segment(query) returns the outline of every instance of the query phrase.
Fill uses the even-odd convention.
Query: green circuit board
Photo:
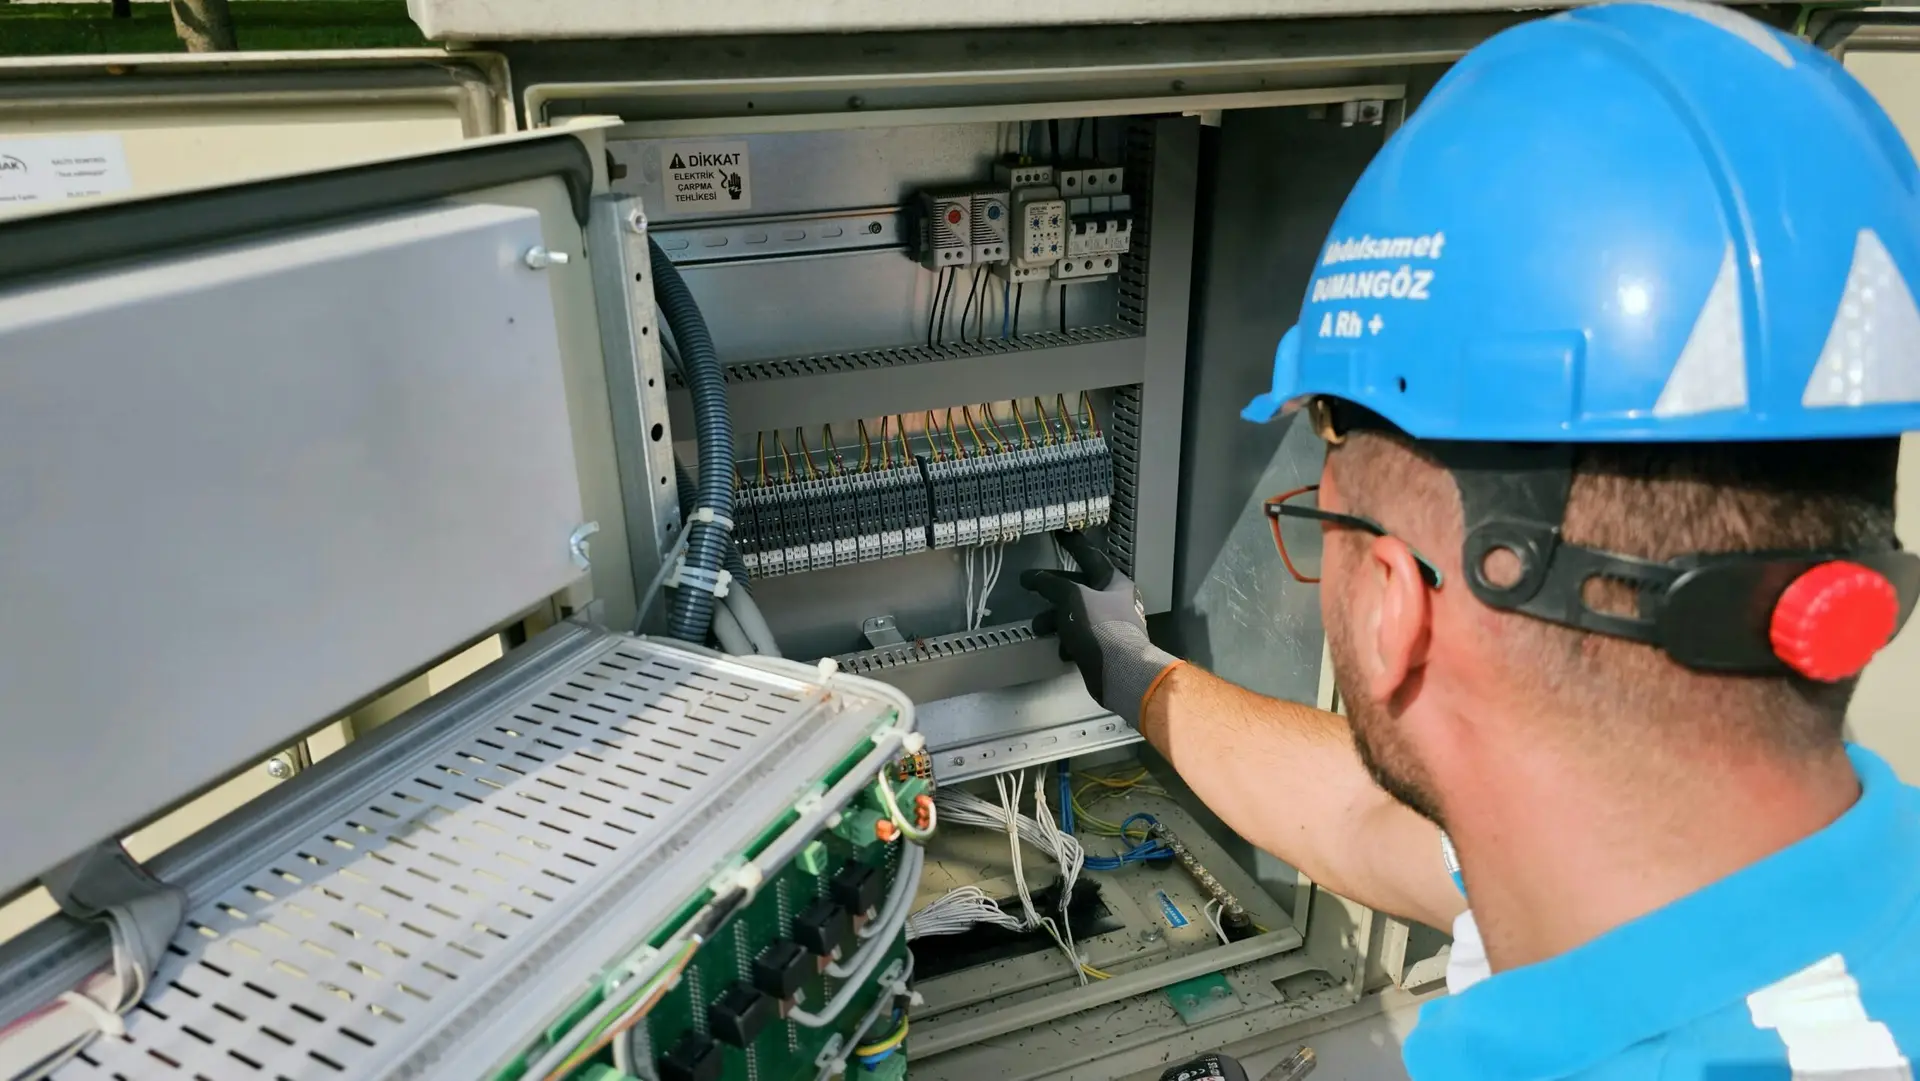
[[[795,862],[768,884],[750,906],[735,917],[700,951],[676,988],[653,1009],[646,1022],[647,1045],[656,1057],[665,1054],[689,1031],[711,1036],[707,1006],[733,982],[748,979],[753,960],[775,941],[789,937],[795,915],[816,900],[827,896],[829,877],[852,859],[883,866],[890,883],[898,861],[900,844],[868,846],[880,853],[858,852],[842,838],[827,833],[822,839],[830,854],[826,874],[814,875]],[[846,1047],[860,1034],[851,1031],[867,1014],[881,990],[877,985],[858,992],[830,1028],[809,1028],[781,1019],[768,1024],[745,1049],[720,1042],[725,1065],[722,1078],[765,1081],[811,1081],[819,1072],[818,1055],[837,1033]],[[807,1008],[818,1008],[838,988],[838,981],[819,973],[810,978],[799,1002]],[[884,972],[907,948],[902,934],[876,972]]]
[[[812,1081],[821,1074],[820,1060],[829,1043],[850,1050],[860,1038],[874,1039],[875,1032],[863,1031],[879,997],[885,992],[880,978],[908,954],[903,932],[882,947],[885,953],[869,981],[826,1026],[813,1028],[786,1019],[790,1006],[817,1011],[841,988],[840,981],[822,971],[827,960],[810,954],[807,975],[797,999],[778,1004],[777,1013],[742,1047],[715,1030],[710,1009],[732,986],[751,981],[753,962],[777,942],[796,938],[796,919],[813,903],[830,897],[834,878],[857,866],[877,868],[886,893],[892,889],[906,840],[882,841],[876,827],[887,816],[871,786],[842,811],[833,827],[818,834],[789,862],[769,877],[745,906],[731,915],[694,955],[678,981],[668,990],[630,1037],[636,1063],[646,1063],[646,1077],[672,1077],[664,1061],[690,1034],[711,1042],[721,1064],[717,1077],[729,1081]],[[627,1075],[612,1070],[615,1059],[610,1049],[599,1052],[571,1074],[572,1081],[619,1081]],[[891,768],[899,803],[909,806],[932,785],[904,763]],[[556,1040],[605,1001],[598,991],[582,998],[547,1030],[546,1040]],[[670,938],[712,898],[703,892],[654,936],[656,946]],[[530,1052],[496,1075],[495,1081],[524,1081]],[[779,834],[785,824],[776,824],[753,847],[757,851]],[[892,1016],[883,1008],[872,1026],[876,1031],[888,1027]],[[843,957],[858,947],[850,942]]]

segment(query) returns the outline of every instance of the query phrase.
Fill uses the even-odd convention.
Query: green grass
[[[231,6],[239,48],[252,51],[413,47],[428,44],[408,17],[404,0],[233,0]],[[112,19],[108,3],[11,4],[0,0],[0,56],[35,56],[183,52],[183,48],[175,34],[168,5],[162,3],[134,3],[132,19]]]

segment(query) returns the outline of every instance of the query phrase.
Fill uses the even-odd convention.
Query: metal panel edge
[[[638,196],[596,196],[593,203],[587,232],[612,418],[616,464],[621,487],[636,607],[646,599],[640,596],[675,543],[681,525],[673,453],[673,437],[653,303],[647,219]]]
[[[471,138],[514,132],[517,126],[508,58],[498,52],[407,49],[290,50],[207,54],[111,54],[39,57],[0,57],[0,109],[10,84],[47,79],[75,80],[75,94],[93,108],[121,101],[149,104],[162,86],[173,103],[221,93],[221,87],[189,93],[185,82],[238,77],[279,81],[303,75],[350,76],[361,73],[390,75],[411,68],[438,68],[450,77],[449,89],[461,97],[460,110]],[[304,92],[299,99],[330,97],[334,87]],[[34,94],[22,104],[39,109],[47,104],[42,94]]]
[[[1155,120],[1147,298],[1147,367],[1142,389],[1141,445],[1138,464],[1138,513],[1134,543],[1134,578],[1148,613],[1168,612],[1173,606],[1173,578],[1182,438],[1199,161],[1199,121],[1190,117]]]
[[[583,139],[568,131],[539,137],[493,140],[426,155],[209,189],[92,205],[15,219],[0,226],[0,288],[183,247],[206,245],[268,231],[288,229],[341,217],[368,214],[522,180],[557,176],[567,185],[577,221],[585,224],[598,166]]]

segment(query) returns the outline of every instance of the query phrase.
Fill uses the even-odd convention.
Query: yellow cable
[[[895,421],[896,432],[900,444],[903,467],[912,464],[913,460],[908,443],[906,427],[903,416],[896,416]]]
[[[944,456],[940,449],[938,439],[938,429],[933,412],[930,408],[926,413],[926,429],[925,433],[934,461],[944,461]]]
[[[1051,445],[1055,442],[1050,420],[1045,413],[1043,399],[1036,395],[1033,399],[1046,444]]]
[[[983,403],[983,413],[988,425],[988,429],[1001,453],[1006,452],[1009,446],[1003,435],[992,403]]]
[[[823,424],[823,453],[828,457],[828,471],[832,474],[837,475],[845,472],[838,451],[837,442],[833,437],[830,424]]]
[[[1081,395],[1081,402],[1086,412],[1088,425],[1093,435],[1097,438],[1101,433],[1095,410],[1089,392],[1083,391]]]
[[[951,407],[946,409],[945,420],[948,438],[956,458],[963,459],[967,456],[957,438],[957,434],[951,412]]]
[[[809,480],[816,478],[816,472],[812,462],[810,453],[805,442],[803,427],[796,425],[796,435],[797,449],[803,461],[806,471],[806,475]]]
[[[882,451],[882,470],[892,468],[891,453],[891,439],[889,427],[891,418],[883,415],[880,427],[880,440]]]
[[[1061,417],[1064,429],[1071,440],[1077,441],[1080,437],[1071,412],[1067,407],[1064,398],[1064,394],[1056,394],[1056,405],[1057,411]]]
[[[764,431],[756,434],[756,453],[759,460],[759,485],[763,487],[768,484],[764,443]]]
[[[969,427],[974,442],[976,455],[980,455],[985,453],[984,443],[972,416],[970,406],[962,406],[963,416]]]
[[[909,1021],[903,1018],[898,1030],[882,1040],[870,1045],[857,1045],[854,1049],[854,1054],[859,1057],[866,1057],[883,1053],[898,1047],[904,1042],[909,1030]]]
[[[791,483],[793,479],[793,472],[791,462],[791,458],[784,445],[781,433],[777,428],[774,432],[776,449],[782,458],[783,466],[783,483]]]
[[[1096,979],[1104,980],[1113,978],[1111,974],[1083,963],[1080,967],[1082,971]]]
[[[1017,399],[1010,400],[1020,433],[1022,448],[1033,446],[1030,435],[1024,422],[1024,418]]]

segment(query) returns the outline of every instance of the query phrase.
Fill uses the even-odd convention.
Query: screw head
[[[627,224],[630,230],[636,233],[644,233],[647,226],[647,219],[643,209],[636,207],[630,211],[627,217]]]
[[[268,760],[266,764],[266,770],[271,777],[278,780],[289,779],[294,773],[291,763],[282,757],[277,756]]]

